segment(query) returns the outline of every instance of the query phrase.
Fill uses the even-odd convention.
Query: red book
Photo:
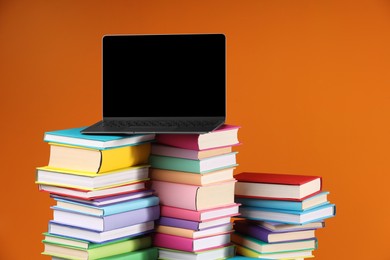
[[[233,176],[237,181],[235,188],[235,196],[242,197],[288,200],[300,201],[313,195],[319,193],[322,189],[322,179],[320,176],[302,175],[291,174],[269,173],[247,172],[242,172]]]
[[[212,132],[201,134],[157,134],[156,139],[157,143],[158,143],[180,148],[196,150],[204,150],[213,148],[230,146],[239,144],[238,138],[238,134],[239,126],[225,124],[220,127]]]

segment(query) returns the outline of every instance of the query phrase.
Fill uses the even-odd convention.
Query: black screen
[[[177,116],[182,117],[225,116],[226,96],[226,39],[224,34],[166,34],[162,35],[104,35],[103,41],[103,117],[166,117]]]

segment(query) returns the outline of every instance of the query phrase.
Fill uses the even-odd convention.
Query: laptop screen
[[[103,43],[103,117],[224,117],[226,112],[226,38],[224,34],[164,34],[162,35],[104,35]]]

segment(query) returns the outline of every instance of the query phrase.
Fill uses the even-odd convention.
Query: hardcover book
[[[232,203],[222,206],[204,210],[192,210],[170,206],[160,205],[161,211],[161,216],[169,217],[174,218],[200,222],[213,220],[218,219],[224,217],[240,216],[239,209],[240,204],[236,203]]]
[[[169,206],[198,211],[201,210],[215,208],[235,203],[234,202],[234,186],[236,182],[235,180],[231,181],[227,181],[205,186],[200,186],[183,184],[152,180],[152,184],[151,188],[155,190],[155,194],[159,196],[161,205]]]
[[[208,173],[199,174],[188,172],[168,170],[154,168],[150,168],[149,175],[150,179],[155,180],[162,181],[179,183],[193,185],[197,185],[201,186],[230,180],[234,180],[233,174],[235,167],[231,168],[227,168],[210,172]]]
[[[258,239],[267,243],[284,242],[289,241],[300,240],[315,239],[315,229],[301,230],[292,231],[276,232],[271,231],[261,226],[249,221],[245,220],[236,220],[234,223],[234,230],[239,233],[245,235]]]
[[[93,173],[102,173],[129,167],[148,163],[150,153],[151,145],[150,143],[146,143],[133,146],[127,146],[103,150],[59,144],[50,143],[50,152],[48,166],[53,168]]]
[[[91,230],[100,231],[109,231],[150,221],[154,221],[158,219],[160,215],[160,211],[159,204],[155,206],[148,207],[105,216],[97,216],[70,211],[58,208],[54,206],[52,207],[53,211],[53,222],[60,224],[72,226]]]
[[[141,144],[145,142],[150,142],[155,140],[155,134],[144,134],[122,135],[90,135],[82,134],[81,131],[86,127],[78,127],[76,128],[71,128],[44,132],[44,140],[45,142],[87,147],[95,149],[106,149],[132,145],[137,145]]]
[[[170,170],[177,171],[181,171],[201,174],[211,172],[222,169],[227,168],[231,168],[237,166],[236,160],[236,156],[237,152],[233,152],[224,154],[197,160],[188,159],[175,157],[154,155],[150,155],[149,160],[150,165],[154,168]]]
[[[228,246],[218,247],[213,249],[200,251],[196,252],[189,252],[164,248],[159,248],[159,255],[160,259],[176,259],[195,260],[199,260],[222,259],[231,259],[235,254],[235,249],[234,245],[226,245]]]
[[[196,252],[204,250],[211,249],[223,246],[226,246],[230,244],[230,233],[194,239],[166,234],[160,233],[155,233],[153,241],[154,246],[159,247],[190,252]]]
[[[41,254],[65,258],[73,258],[89,260],[94,259],[99,259],[110,256],[132,252],[146,248],[152,247],[152,242],[151,235],[129,238],[119,239],[104,243],[93,243],[88,241],[59,236],[48,233],[47,232],[43,241],[44,247],[44,252]]]
[[[281,222],[262,221],[252,220],[247,220],[252,222],[256,225],[258,225],[271,231],[276,232],[295,231],[300,230],[317,229],[325,227],[325,221],[309,222],[310,223],[300,224],[289,224]]]
[[[161,225],[174,227],[193,230],[197,231],[198,230],[202,230],[221,225],[231,223],[231,217],[223,217],[211,220],[205,221],[194,221],[176,218],[167,217],[161,216],[156,224]]]
[[[195,239],[198,238],[213,236],[233,232],[233,228],[232,223],[227,223],[229,224],[225,224],[201,230],[196,230],[181,228],[169,226],[161,225],[157,225],[156,230],[156,232],[166,234]]]
[[[85,240],[96,243],[103,243],[114,240],[127,237],[134,237],[153,233],[155,229],[155,221],[150,221],[141,223],[112,230],[106,231],[99,231],[81,228],[73,226],[56,223],[53,221],[49,221],[48,232],[52,234],[78,239]]]
[[[38,167],[36,170],[36,183],[39,184],[51,185],[65,187],[82,189],[87,190],[102,189],[112,187],[149,180],[149,165],[140,165],[113,171],[102,174],[89,174],[85,172],[66,170],[61,170],[49,167]]]
[[[230,125],[226,124],[215,130],[209,133],[199,134],[157,134],[156,139],[157,143],[163,144],[186,149],[198,150],[202,150],[239,144],[238,137],[238,131],[241,126]]]
[[[235,195],[239,197],[265,198],[268,199],[291,200],[301,201],[307,197],[320,192],[322,188],[322,178],[318,176],[300,175],[288,174],[266,173],[250,172],[242,172],[235,175],[237,182],[235,189]]]
[[[296,260],[301,259],[312,258],[314,257],[313,252],[315,250],[301,250],[285,252],[267,253],[262,253],[237,244],[235,244],[236,248],[236,254],[245,257],[255,258],[268,259],[292,259]]]

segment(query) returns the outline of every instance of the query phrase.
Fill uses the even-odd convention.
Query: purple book
[[[157,223],[159,225],[169,226],[187,229],[194,230],[202,230],[229,223],[231,222],[231,218],[229,217],[225,217],[202,222],[188,220],[169,217],[161,216]]]
[[[253,223],[245,220],[238,220],[234,222],[234,230],[239,233],[255,238],[268,243],[282,242],[311,239],[315,238],[315,229],[307,230],[300,230],[279,232],[274,232]]]
[[[54,222],[59,224],[68,225],[81,228],[99,231],[107,231],[137,224],[145,222],[157,220],[160,215],[160,205],[153,206],[134,210],[106,216],[97,216],[79,213],[57,208],[53,209],[54,217]]]

